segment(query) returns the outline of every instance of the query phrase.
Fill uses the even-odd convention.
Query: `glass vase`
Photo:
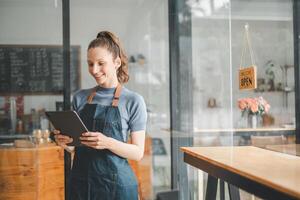
[[[248,114],[247,127],[247,128],[251,128],[255,129],[257,128],[258,116],[253,114]]]
[[[263,119],[261,115],[249,114],[248,115],[247,124],[247,128],[251,128],[256,129],[254,128],[259,128],[263,127]]]

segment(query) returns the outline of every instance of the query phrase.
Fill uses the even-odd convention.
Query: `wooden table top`
[[[251,146],[236,146],[232,147],[182,147],[181,150],[194,161],[190,162],[185,159],[186,162],[201,169],[202,165],[210,165],[207,167],[218,167],[215,169],[229,171],[229,172],[240,176],[246,178],[254,183],[265,186],[274,190],[290,196],[297,199],[300,199],[300,157],[290,155]],[[209,168],[207,168],[209,172]]]
[[[292,155],[296,156],[300,156],[300,144],[286,144],[282,145],[268,145],[265,147],[266,149],[274,151],[283,153]]]

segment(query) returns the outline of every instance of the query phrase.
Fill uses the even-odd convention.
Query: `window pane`
[[[276,0],[268,1],[246,1],[240,0],[222,1],[204,0],[202,1],[186,1],[191,5],[192,19],[193,63],[194,86],[193,93],[194,127],[193,146],[221,146],[252,145],[265,148],[267,145],[293,143],[295,139],[295,103],[294,80],[293,7],[292,1],[280,1]],[[256,65],[257,73],[257,90],[239,90],[239,69],[252,66]],[[188,177],[192,180],[198,181],[199,195],[203,194],[203,181],[206,176],[196,170],[198,174]],[[251,52],[244,31],[247,24]],[[248,194],[244,194],[245,199]]]
[[[64,174],[63,151],[52,143],[49,137],[50,126],[44,111],[55,110],[61,107],[63,99],[62,91],[63,87],[62,66],[62,8],[61,1],[35,0],[24,1],[20,0],[2,0],[0,3],[0,24],[1,28],[0,43],[0,178],[1,182],[0,195],[0,199],[17,199],[25,197],[29,199],[59,199],[64,196]],[[51,189],[51,193],[49,193],[49,184],[55,180],[56,187]],[[43,187],[43,191],[37,190]],[[48,159],[46,164],[44,158]],[[40,180],[39,177],[45,177]]]
[[[107,30],[116,34],[123,45],[129,59],[129,74],[130,78],[128,83],[123,86],[142,95],[146,103],[148,115],[146,147],[145,152],[144,159],[137,163],[130,161],[134,169],[139,171],[139,181],[143,198],[148,199],[153,199],[156,192],[170,187],[170,139],[169,128],[170,124],[169,111],[169,80],[168,41],[168,22],[167,11],[168,1],[154,0],[156,1],[135,0],[117,1],[92,1],[88,2],[77,0],[71,0],[71,44],[80,46],[82,53],[80,57],[81,67],[81,88],[84,89],[93,87],[97,84],[88,71],[87,58],[87,47],[90,41],[95,38],[99,31]]]

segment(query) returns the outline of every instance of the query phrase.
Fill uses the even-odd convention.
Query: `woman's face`
[[[89,48],[87,58],[88,62],[89,72],[95,79],[98,84],[99,85],[105,87],[115,87],[118,82],[116,71],[121,64],[120,58],[118,57],[114,60],[112,53],[107,50],[106,48],[101,47],[98,47],[94,48]]]

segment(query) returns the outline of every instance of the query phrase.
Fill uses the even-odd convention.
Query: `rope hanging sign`
[[[256,89],[257,87],[257,68],[255,64],[254,56],[253,51],[251,45],[249,34],[249,26],[247,23],[245,26],[244,41],[242,53],[240,62],[239,73],[239,89],[242,90],[247,90]],[[248,46],[251,61],[251,65],[249,66],[243,66],[244,55]]]

